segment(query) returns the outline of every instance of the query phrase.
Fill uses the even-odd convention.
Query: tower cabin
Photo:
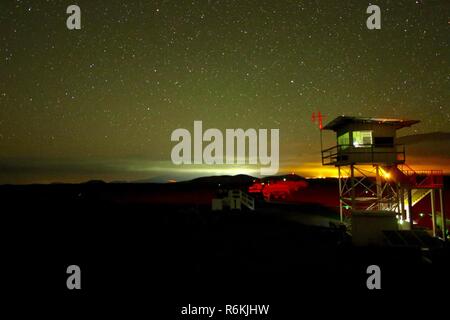
[[[323,129],[336,132],[336,145],[328,149],[322,150],[322,165],[328,165],[343,166],[353,164],[371,164],[390,165],[403,164],[405,161],[405,150],[404,145],[396,144],[396,133],[399,129],[413,125],[420,122],[417,120],[408,120],[381,118],[372,118],[358,117],[340,116],[335,119],[326,125]]]

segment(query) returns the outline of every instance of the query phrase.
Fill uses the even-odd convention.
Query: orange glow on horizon
[[[297,167],[286,168],[286,171],[297,174],[297,175],[310,178],[327,177],[338,177],[338,171],[336,167],[332,166],[324,166],[319,162],[315,163],[306,163]]]
[[[301,165],[297,167],[293,167],[287,168],[282,171],[294,173],[301,176],[311,178],[338,178],[338,168],[333,166],[324,166],[319,162],[309,162]],[[445,175],[450,175],[450,160],[441,158],[429,158],[409,157],[407,163],[412,169],[416,171],[427,170],[442,170]],[[368,171],[374,170],[371,166],[365,166]],[[389,173],[386,173],[386,178],[389,178]],[[342,176],[347,173],[341,171]]]

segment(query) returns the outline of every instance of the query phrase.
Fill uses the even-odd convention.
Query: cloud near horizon
[[[76,183],[90,180],[119,181],[144,181],[165,182],[171,179],[179,181],[192,179],[200,176],[245,174],[253,176],[260,176],[260,166],[254,165],[175,165],[169,160],[149,160],[142,158],[108,160],[104,159],[79,160],[75,159],[52,159],[0,158],[0,184],[11,184],[46,183],[59,182]],[[406,152],[407,162],[414,170],[423,170],[436,169],[443,170],[445,174],[450,174],[450,133],[428,133],[430,134],[412,135],[399,138],[398,143],[406,144]],[[300,151],[295,153],[287,153],[285,149],[292,150],[298,150],[289,144],[288,148],[281,149],[280,159],[281,159],[279,174],[295,173],[307,177],[337,177],[337,169],[332,166],[321,166],[319,149],[304,153]]]

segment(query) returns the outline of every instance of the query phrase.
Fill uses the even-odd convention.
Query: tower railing
[[[410,179],[413,188],[421,189],[419,188],[428,189],[438,189],[443,187],[443,170],[403,170],[404,174],[410,177]]]
[[[357,155],[361,156],[365,156],[363,161],[367,163],[374,162],[378,162],[378,158],[381,156],[385,157],[390,155],[390,158],[394,159],[395,163],[405,163],[405,147],[403,144],[387,145],[361,144],[357,145],[357,146],[349,144],[340,144],[327,149],[322,150],[322,165],[332,165],[349,162],[353,156]]]

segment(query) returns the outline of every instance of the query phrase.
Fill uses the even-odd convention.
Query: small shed
[[[398,225],[395,212],[391,211],[362,210],[364,211],[352,211],[352,241],[354,245],[359,246],[375,245],[378,246],[383,245],[384,241],[383,231],[394,231],[398,230]]]

